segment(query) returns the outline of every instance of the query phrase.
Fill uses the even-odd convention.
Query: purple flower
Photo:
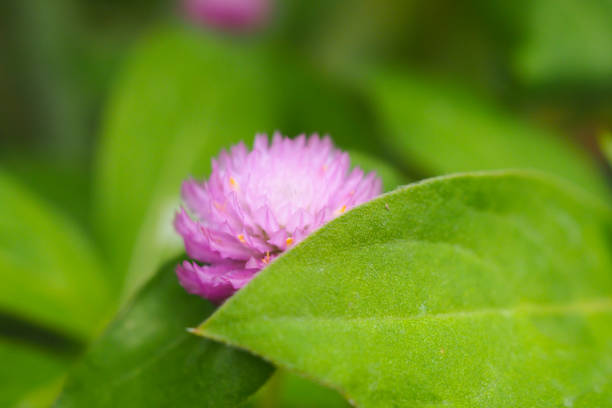
[[[183,0],[184,8],[188,16],[195,21],[211,27],[233,31],[246,31],[260,26],[268,19],[272,0]]]
[[[190,179],[182,184],[182,196],[193,217],[183,208],[176,216],[174,223],[177,232],[183,237],[187,254],[195,260],[209,265],[201,266],[195,262],[186,261],[177,267],[177,275],[182,286],[189,292],[219,303],[247,284],[254,275],[287,249],[294,246],[319,227],[357,205],[373,198],[381,193],[381,180],[373,173],[366,174],[358,167],[351,170],[349,155],[335,148],[329,137],[319,138],[318,134],[307,138],[303,135],[293,140],[276,133],[270,146],[266,135],[256,135],[253,151],[248,151],[243,142],[231,148],[230,154],[223,150],[217,160],[213,159],[211,177],[203,183]]]

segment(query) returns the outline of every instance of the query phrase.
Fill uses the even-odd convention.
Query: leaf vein
[[[431,314],[426,313],[403,316],[378,315],[368,316],[265,316],[265,320],[289,320],[310,321],[314,320],[325,321],[336,321],[340,320],[351,321],[369,321],[374,320],[405,321],[427,319],[475,318],[479,317],[497,315],[504,317],[514,317],[518,315],[535,316],[578,314],[588,315],[595,314],[612,313],[612,298],[601,298],[588,301],[578,302],[567,304],[550,304],[546,305],[530,304],[524,304],[506,308],[486,308],[463,311],[444,312]]]

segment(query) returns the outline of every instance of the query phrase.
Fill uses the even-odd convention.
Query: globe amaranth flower
[[[335,148],[330,138],[313,135],[308,138],[302,135],[293,140],[276,133],[269,146],[267,135],[257,135],[251,152],[241,143],[231,148],[230,152],[222,151],[217,159],[212,161],[212,173],[208,181],[200,182],[190,179],[182,184],[182,197],[192,216],[183,208],[176,216],[174,226],[183,239],[188,256],[201,263],[185,261],[176,268],[181,285],[189,292],[219,303],[249,282],[255,274],[285,250],[294,246],[319,227],[357,205],[373,198],[381,193],[381,181],[374,172],[366,175],[358,166],[351,171],[349,155]]]
[[[183,5],[188,17],[194,21],[210,27],[230,31],[247,31],[261,26],[268,20],[272,5],[272,0],[183,0]]]

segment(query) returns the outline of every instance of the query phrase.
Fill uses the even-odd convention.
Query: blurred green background
[[[387,191],[410,180],[461,171],[502,168],[533,168],[557,174],[608,201],[610,173],[596,141],[612,124],[612,0],[540,0],[493,3],[488,1],[324,0],[276,0],[267,24],[255,31],[229,32],[186,19],[180,2],[167,0],[53,0],[6,1],[0,2],[0,277],[0,355],[8,370],[0,370],[0,406],[47,406],[57,395],[67,370],[126,301],[151,277],[160,264],[180,252],[181,243],[171,229],[171,219],[179,203],[179,182],[189,175],[204,176],[218,150],[240,140],[251,141],[255,133],[278,130],[292,136],[302,132],[330,133],[339,146],[354,153],[354,162],[382,173]],[[305,382],[280,375],[267,388],[285,386],[284,392],[259,397],[260,406],[297,406],[291,394],[312,396],[303,406],[324,406],[317,391],[304,391]],[[328,406],[343,406],[333,396]]]

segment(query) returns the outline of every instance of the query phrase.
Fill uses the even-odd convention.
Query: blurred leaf
[[[30,392],[13,407],[16,408],[47,408],[53,405],[54,402],[57,398],[61,391],[65,377],[63,372],[61,376],[37,388]]]
[[[90,243],[78,228],[68,219],[59,214],[0,172],[0,274],[2,281],[0,288],[0,311],[45,326],[56,328],[65,333],[80,337],[88,337],[100,326],[110,304],[111,297],[100,261]]]
[[[279,407],[294,408],[346,408],[350,406],[342,396],[335,391],[301,377],[285,371],[281,378],[282,386],[279,398],[280,402]]]
[[[415,184],[380,197],[337,218],[280,257],[228,301],[197,330],[199,334],[245,348],[281,366],[335,388],[360,407],[415,407],[452,406],[480,407],[587,406],[589,400],[612,403],[612,298],[612,210],[573,187],[536,174],[507,171],[442,177]]]
[[[233,42],[228,38],[214,38],[197,31],[167,29],[149,38],[134,53],[116,87],[106,117],[98,166],[99,173],[96,192],[97,220],[107,252],[117,272],[118,283],[127,275],[127,295],[144,283],[163,259],[178,253],[182,243],[172,229],[172,220],[180,199],[180,183],[191,174],[199,178],[210,171],[210,158],[239,140],[251,141],[256,132],[273,131],[276,124],[277,99],[271,96],[274,89],[270,81],[275,75],[253,44]]]
[[[559,81],[582,82],[592,82],[612,85],[612,3],[608,0],[539,0],[525,3],[527,17],[527,32],[517,55],[517,67],[521,76],[530,83],[549,83]]]
[[[378,76],[373,82],[370,90],[377,110],[387,130],[385,140],[407,167],[420,169],[430,176],[466,171],[512,168],[526,168],[542,170],[564,177],[586,189],[606,197],[610,194],[601,174],[594,163],[579,147],[566,142],[556,135],[538,129],[486,105],[485,101],[481,101],[447,85],[407,76],[387,74]]]
[[[0,338],[0,357],[3,367],[0,371],[0,407],[12,407],[17,405],[25,395],[59,377],[68,365],[68,361],[65,357],[53,354],[35,347],[9,340]],[[31,404],[32,408],[42,406]]]
[[[189,334],[186,329],[196,323],[201,316],[211,314],[214,309],[210,303],[198,297],[187,294],[179,284],[174,271],[176,263],[170,263],[159,271],[158,275],[134,298],[133,302],[114,322],[100,339],[94,343],[82,362],[77,365],[67,381],[65,389],[56,406],[60,408],[71,407],[217,407],[227,407],[236,406],[257,390],[267,379],[273,370],[271,366],[248,353]]]
[[[375,119],[360,95],[356,92],[342,79],[326,73],[316,67],[312,66],[297,58],[292,58],[285,53],[277,55],[276,59],[284,62],[275,79],[282,89],[288,89],[292,91],[283,93],[278,97],[283,99],[283,133],[292,136],[303,133],[310,134],[330,135],[336,145],[344,149],[355,149],[368,152],[371,156],[381,156],[383,147],[377,141],[375,135]]]
[[[335,391],[311,381],[284,370],[276,370],[275,374],[269,380],[264,387],[259,390],[244,407],[257,408],[347,408],[351,406]]]
[[[90,226],[90,185],[91,173],[73,161],[69,162],[49,158],[42,155],[23,154],[6,151],[0,158],[0,168],[17,180],[30,191],[49,202],[56,208],[69,215],[81,225]]]
[[[612,166],[612,133],[610,132],[606,132],[601,135],[600,139],[600,143],[601,149],[604,155],[608,161],[611,166]]]
[[[397,169],[385,162],[381,160],[357,151],[350,151],[351,164],[354,166],[358,166],[366,172],[375,171],[382,180],[383,184],[383,191],[386,192],[390,191],[400,186],[408,183],[409,179]]]
[[[89,92],[81,92],[75,75],[71,75],[73,61],[75,56],[74,49],[80,32],[77,28],[79,20],[74,13],[73,0],[58,0],[51,3],[44,0],[33,0],[25,2],[10,2],[8,21],[0,22],[7,32],[2,34],[2,43],[6,42],[7,56],[3,46],[3,69],[11,80],[10,85],[16,95],[9,95],[14,114],[7,118],[11,127],[2,129],[2,133],[8,130],[7,136],[18,142],[22,138],[28,138],[28,148],[33,149],[40,147],[42,152],[68,160],[83,153],[85,147],[89,121],[92,115],[88,105]],[[0,126],[4,126],[6,122],[1,120]],[[2,18],[6,11],[2,9]]]

